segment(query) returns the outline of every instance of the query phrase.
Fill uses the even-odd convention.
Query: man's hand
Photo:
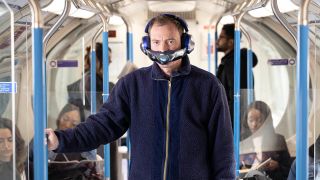
[[[47,129],[45,129],[45,133],[47,134],[47,142],[48,148],[49,150],[53,150],[57,149],[59,145],[59,141],[56,135],[55,134],[53,129],[49,128]]]

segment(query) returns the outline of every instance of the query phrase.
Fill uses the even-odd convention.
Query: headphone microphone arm
[[[162,52],[149,50],[150,49],[143,49],[146,51],[143,51],[151,60],[163,65],[176,60],[180,59],[186,55],[187,55],[187,50],[188,49],[185,48],[175,51],[170,50]]]

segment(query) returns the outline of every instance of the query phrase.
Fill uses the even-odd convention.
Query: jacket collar
[[[222,57],[221,62],[221,64],[225,64],[225,61],[231,59],[233,60],[234,56],[233,58],[234,54],[234,49],[233,49],[230,51]]]
[[[190,62],[188,56],[186,56],[182,58],[182,63],[180,68],[172,73],[171,77],[176,77],[190,74],[191,68]],[[152,79],[157,80],[167,80],[169,79],[161,69],[157,63],[155,61],[152,66],[151,75]]]

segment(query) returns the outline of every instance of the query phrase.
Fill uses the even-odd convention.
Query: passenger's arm
[[[231,121],[225,93],[221,84],[219,84],[218,88],[212,96],[212,102],[216,102],[213,109],[208,126],[209,137],[211,158],[211,178],[216,179],[235,179],[235,165],[234,154],[233,139]]]
[[[80,124],[73,129],[68,129],[64,131],[54,131],[58,138],[58,148],[55,150],[58,152],[79,152],[88,151],[96,148],[100,145],[109,143],[117,139],[123,135],[127,130],[129,126],[130,122],[130,118],[129,99],[128,94],[126,91],[125,82],[122,78],[114,88],[108,100],[102,107],[99,113],[89,116],[86,122]]]

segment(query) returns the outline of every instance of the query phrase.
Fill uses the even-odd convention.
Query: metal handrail
[[[71,4],[70,0],[65,0],[65,4],[63,12],[57,21],[52,27],[49,31],[45,36],[43,40],[43,51],[45,55],[46,53],[46,49],[48,42],[52,36],[58,29],[63,23],[66,19],[67,18],[71,8]]]
[[[310,1],[311,0],[304,0],[304,1],[301,7],[299,14],[298,21],[300,25],[308,25],[308,8]]]
[[[248,41],[249,47],[249,49],[252,49],[252,40],[249,34],[245,29],[244,27],[240,25],[240,27],[241,31]]]
[[[280,11],[278,7],[277,0],[271,0],[271,4],[272,10],[275,16],[278,20],[285,28],[290,34],[293,38],[295,40],[296,44],[298,43],[297,38],[297,32],[295,30],[284,17]]]
[[[39,28],[43,26],[43,25],[42,21],[40,17],[41,17],[41,12],[39,2],[34,0],[28,0],[31,10],[32,16],[32,24],[33,28]]]

